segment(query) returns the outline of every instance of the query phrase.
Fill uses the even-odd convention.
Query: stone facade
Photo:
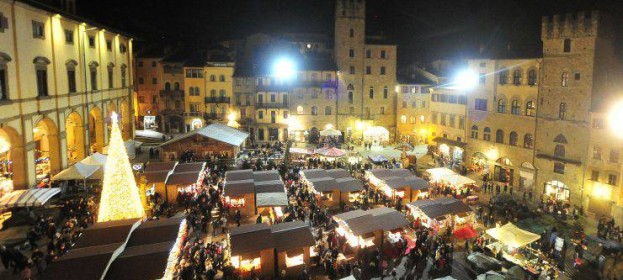
[[[430,124],[430,85],[426,84],[410,83],[400,83],[397,87],[397,118],[398,116],[397,128],[400,140],[415,144],[423,144],[428,143],[431,129]]]

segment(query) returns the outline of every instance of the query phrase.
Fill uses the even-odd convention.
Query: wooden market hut
[[[387,195],[393,198],[400,197],[404,200],[403,202],[410,202],[418,199],[420,193],[427,191],[430,187],[429,183],[425,180],[414,175],[408,169],[397,168],[399,169],[374,169],[368,172],[368,177],[375,187],[383,191]]]
[[[243,146],[249,135],[247,133],[220,123],[214,123],[204,127],[191,131],[179,137],[170,140],[160,145],[161,150],[160,155],[162,161],[177,161],[185,151],[192,150],[200,158],[206,158],[210,155],[219,155],[223,153],[227,154],[228,158],[234,158]]]
[[[145,166],[144,170],[142,171],[145,173],[156,172],[169,171],[173,169],[177,163],[178,162],[172,161],[168,161],[170,162],[148,162]]]
[[[350,197],[351,193],[357,193],[364,189],[361,181],[351,177],[350,173],[343,169],[334,169],[330,170],[316,169],[309,169],[307,170],[302,170],[301,172],[309,184],[311,184],[316,193],[320,206],[325,206],[331,208],[339,208],[341,204],[352,204]]]
[[[223,194],[226,199],[230,204],[232,206],[240,210],[242,216],[251,216],[255,214],[255,187],[253,179],[242,179],[244,180],[230,181],[226,181],[224,188]]]
[[[412,202],[406,205],[410,210],[414,218],[420,218],[421,224],[427,227],[432,227],[435,222],[439,224],[442,227],[447,224],[453,225],[460,224],[459,219],[464,220],[467,216],[466,223],[470,220],[469,218],[473,212],[470,206],[469,206],[460,200],[450,197],[442,197],[437,199],[427,200],[420,200]]]
[[[253,171],[249,169],[245,170],[227,171],[225,175],[224,194],[225,198],[230,201],[231,206],[240,210],[242,215],[249,216],[271,210],[276,207],[284,207],[288,205],[287,196],[284,185],[279,172],[275,170],[263,171]]]
[[[199,181],[203,171],[189,171],[191,172],[173,173],[169,174],[165,182],[165,200],[171,204],[176,203],[177,197],[180,189],[188,187],[198,182]]]
[[[287,275],[301,275],[303,272],[304,266],[311,267],[311,247],[315,245],[315,240],[309,227],[302,221],[296,221],[292,222],[275,224],[271,228],[271,232],[273,235],[273,239],[275,242],[275,248],[277,256],[277,272],[285,270]]]

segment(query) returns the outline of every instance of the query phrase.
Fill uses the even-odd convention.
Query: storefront
[[[13,179],[12,181],[13,173],[13,166],[10,153],[10,145],[8,141],[0,137],[0,197],[7,193],[11,192],[13,189]]]
[[[311,192],[315,194],[318,201],[321,207],[324,206],[331,208],[339,208],[343,205],[351,205],[359,201],[361,191],[363,190],[363,185],[361,181],[352,177],[348,171],[341,169],[326,170],[320,169],[309,169],[300,171],[301,177]]]
[[[489,168],[488,159],[485,154],[484,154],[480,152],[477,152],[472,155],[472,159],[470,167],[470,170],[476,172],[480,172],[485,171],[489,172]]]
[[[147,116],[143,116],[143,128],[146,130],[157,130],[158,126],[157,117],[152,115],[145,115]]]
[[[438,144],[438,152],[445,157],[449,158],[455,162],[462,162],[464,159],[464,151],[466,143],[459,141],[457,141],[442,137],[436,137],[432,140]]]
[[[497,159],[494,168],[493,178],[494,180],[499,182],[510,183],[514,182],[514,170],[512,167],[512,163],[508,158],[504,157]]]
[[[546,183],[545,184],[544,191],[545,197],[546,195],[549,199],[563,201],[568,201],[570,198],[570,191],[567,185],[559,181],[550,181]]]

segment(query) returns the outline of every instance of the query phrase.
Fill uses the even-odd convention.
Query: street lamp
[[[293,78],[295,73],[295,65],[293,61],[287,58],[280,58],[275,61],[275,62],[273,66],[273,72],[274,76],[278,78],[283,80],[287,80]]]
[[[613,106],[609,114],[608,119],[608,123],[611,130],[616,136],[621,137],[623,138],[623,101],[620,101]]]
[[[479,79],[478,74],[468,69],[466,69],[458,72],[454,79],[454,85],[462,89],[466,90],[473,89],[478,83]]]

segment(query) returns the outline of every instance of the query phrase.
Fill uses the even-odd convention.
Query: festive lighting
[[[175,269],[174,269],[179,260],[180,254],[182,250],[182,246],[187,238],[188,231],[187,222],[184,218],[181,222],[177,237],[177,238],[167,260],[167,264],[164,275],[160,280],[169,280],[173,279]]]
[[[10,146],[9,142],[5,139],[4,138],[0,138],[0,153],[4,153],[9,151],[10,150]]]
[[[282,59],[277,60],[274,65],[273,68],[273,72],[276,77],[282,79],[288,79],[292,78],[295,74],[295,67],[294,63],[290,60],[285,58],[280,58]]]
[[[285,260],[286,264],[286,268],[287,266],[288,268],[298,266],[304,264],[304,255],[302,254],[296,255],[291,257],[286,254]]]
[[[609,114],[608,122],[612,132],[619,137],[623,137],[623,102],[618,102],[620,103],[615,104],[613,108],[611,110]]]
[[[110,119],[112,120],[110,141],[108,151],[108,160],[106,161],[100,205],[98,216],[98,222],[128,219],[142,218],[144,215],[144,210],[142,206],[138,188],[132,170],[121,135],[117,119],[117,114],[113,112]]]
[[[592,195],[595,197],[604,199],[608,199],[611,197],[612,189],[612,188],[604,184],[598,183],[596,183],[593,187]]]
[[[462,89],[467,90],[474,88],[478,83],[479,78],[477,74],[472,71],[468,70],[464,70],[460,72],[459,72],[455,78],[454,83],[457,86]]]
[[[333,125],[329,123],[329,125],[328,123],[325,127],[325,129],[333,129]]]

